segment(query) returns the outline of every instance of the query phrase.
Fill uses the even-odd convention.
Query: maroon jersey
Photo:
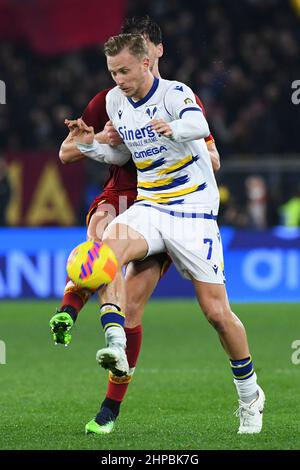
[[[110,165],[109,168],[109,175],[104,185],[104,191],[120,191],[137,190],[137,175],[135,166],[131,158],[124,166]],[[82,117],[88,126],[93,126],[96,133],[102,131],[109,118],[106,111],[106,95],[110,89],[106,89],[98,93],[88,104],[83,113]]]

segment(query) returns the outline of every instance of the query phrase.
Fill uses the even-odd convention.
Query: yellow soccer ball
[[[117,259],[112,249],[107,244],[91,240],[80,244],[73,249],[68,258],[66,267],[68,275],[75,284],[81,287],[95,290],[104,284],[108,284],[114,279],[117,269]]]

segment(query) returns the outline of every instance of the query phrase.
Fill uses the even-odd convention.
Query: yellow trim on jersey
[[[169,193],[159,193],[157,194],[157,198],[153,198],[145,196],[138,196],[136,200],[144,200],[159,203],[166,203],[172,201],[172,198],[180,196],[183,196],[194,192],[198,189],[200,185],[194,185],[194,186],[187,188],[183,190],[174,191]]]
[[[145,181],[139,181],[137,187],[150,188],[148,189],[155,188],[162,186],[172,183],[174,180],[174,178],[170,177],[169,178],[165,178],[158,181],[153,182]]]
[[[179,196],[187,195],[187,194],[195,192],[199,187],[201,185],[196,185],[183,189],[166,193],[157,193],[157,197],[160,198],[171,198]]]
[[[178,162],[164,169],[159,170],[157,173],[158,175],[162,175],[167,174],[174,171],[178,170],[183,166],[192,161],[193,157],[192,155],[188,155]]]
[[[145,169],[153,164],[155,162],[152,160],[146,160],[142,162],[135,162],[135,164],[136,168],[141,170]]]

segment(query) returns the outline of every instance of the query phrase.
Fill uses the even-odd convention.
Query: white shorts
[[[201,212],[187,213],[175,211],[166,205],[162,207],[145,203],[136,203],[113,220],[109,225],[120,224],[127,225],[144,237],[148,245],[148,251],[147,256],[166,251],[171,257],[177,269],[183,277],[210,283],[225,284],[222,244],[216,217],[208,212]]]

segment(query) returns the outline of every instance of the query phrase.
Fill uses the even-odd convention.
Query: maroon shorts
[[[88,226],[90,222],[91,217],[96,210],[101,204],[103,207],[103,211],[108,212],[113,215],[116,216],[123,212],[131,206],[134,202],[136,198],[136,190],[130,190],[126,191],[119,192],[115,191],[105,191],[96,197],[90,206],[88,213],[86,217],[86,225]]]
[[[137,194],[135,190],[130,190],[126,191],[119,192],[115,191],[105,191],[96,197],[90,206],[88,213],[86,217],[86,225],[88,226],[90,222],[92,215],[96,211],[100,205],[104,212],[108,212],[116,217],[118,215],[123,212],[131,206],[134,202]],[[152,255],[157,259],[161,267],[161,277],[167,272],[172,263],[170,256],[166,253],[160,253],[156,255]]]

